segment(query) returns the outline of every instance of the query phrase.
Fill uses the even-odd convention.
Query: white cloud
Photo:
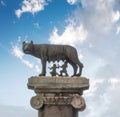
[[[72,5],[78,2],[79,1],[81,0],[67,0],[67,2],[71,5]]]
[[[71,20],[68,25],[67,25],[62,33],[63,34],[59,34],[59,28],[54,28],[52,33],[50,36],[50,43],[63,44],[68,44],[72,45],[79,44],[86,42],[85,40],[89,41],[90,45],[93,45],[90,47],[95,47],[93,41],[96,41],[102,39],[107,39],[109,34],[114,31],[114,33],[116,29],[118,30],[117,33],[120,31],[116,28],[118,27],[116,23],[116,22],[113,22],[113,13],[115,13],[114,8],[115,1],[113,0],[103,1],[105,0],[94,0],[90,1],[86,0],[81,0],[82,8],[80,8],[76,9],[69,19]],[[73,3],[76,1],[69,0],[68,2],[70,2],[71,1]],[[118,20],[118,18],[114,18],[114,20],[115,21],[115,19]]]
[[[24,54],[23,55],[23,51],[22,53],[17,45],[16,45],[12,47],[12,54],[20,59],[22,59]]]
[[[37,72],[40,72],[41,71],[38,65],[35,65],[35,68]]]
[[[22,59],[21,59],[23,63],[29,67],[30,68],[34,68],[34,64],[26,60]]]
[[[33,23],[34,27],[38,29],[40,29],[40,25],[37,21],[36,23]]]
[[[44,10],[45,5],[47,5],[46,0],[23,0],[21,9],[16,10],[15,13],[19,19],[23,13],[28,12],[34,14],[40,11]]]
[[[110,81],[111,85],[112,84],[110,88],[111,91],[115,90],[118,90],[120,88],[119,84],[120,84],[120,79],[118,78],[111,78]],[[116,87],[119,87],[119,88],[116,89]]]
[[[112,18],[113,22],[116,22],[120,20],[120,12],[118,11],[114,12],[113,13],[113,20]]]
[[[118,26],[117,29],[116,34],[120,34],[120,26]]]
[[[58,29],[56,28],[55,27],[51,35],[50,36],[50,40],[49,38],[50,42],[50,43],[55,44],[63,44],[76,45],[77,43],[81,43],[85,41],[87,37],[87,31],[85,30],[83,25],[81,24],[77,26],[76,26],[72,23],[70,23],[67,27],[66,25],[64,32],[60,35],[58,33]]]
[[[1,3],[3,6],[7,6],[6,5],[4,1],[1,1]]]
[[[84,55],[81,53],[78,55],[80,60],[83,59]]]
[[[36,72],[40,72],[40,69],[38,65],[36,65],[33,63],[29,61],[24,59],[24,55],[25,55],[21,50],[18,44],[20,43],[21,39],[20,35],[18,38],[17,44],[12,45],[12,55],[13,55],[18,58],[19,58],[21,62],[30,68],[34,69]]]
[[[28,66],[28,67],[33,68],[34,64],[33,66],[33,63],[28,62],[30,61],[24,60],[23,55],[24,57],[24,54],[17,45],[13,46],[12,47],[12,54],[21,60],[22,62],[23,63]]]
[[[80,113],[80,116],[89,117],[113,117],[113,115],[117,117],[119,117],[120,116],[120,112],[115,110],[118,110],[119,105],[120,101],[119,102],[120,91],[120,87],[119,82],[120,84],[120,79],[118,78],[113,78],[107,79],[102,78],[100,79],[95,79],[90,82],[90,89],[85,93],[86,99],[87,108],[86,109],[84,112]]]
[[[95,79],[94,81],[90,82],[90,87],[86,95],[89,96],[93,96],[95,92],[97,89],[97,84],[105,82],[104,81],[104,79],[102,78],[100,79]]]
[[[16,106],[6,105],[0,104],[0,111],[1,117],[9,117],[7,116],[12,117],[33,117],[37,116],[37,112],[34,110],[30,108],[29,109],[25,107],[21,106]]]
[[[81,17],[83,17],[82,20],[85,24],[85,26],[92,26],[87,28],[90,28],[90,33],[96,32],[98,34],[96,35],[101,35],[109,33],[109,31],[111,31],[114,25],[113,19],[113,15],[114,9],[113,11],[114,1],[112,0],[106,0],[108,1],[100,0],[96,0],[98,1],[92,0],[93,1],[82,0],[82,4],[85,10],[85,14]],[[80,14],[79,16],[81,16]],[[84,20],[86,21],[83,21]]]

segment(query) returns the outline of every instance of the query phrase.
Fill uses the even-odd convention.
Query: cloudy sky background
[[[37,111],[31,108],[29,102],[31,97],[35,95],[34,92],[27,89],[27,81],[30,76],[38,75],[41,70],[41,65],[39,60],[31,56],[26,55],[22,52],[21,45],[24,40],[28,42],[32,40],[36,43],[61,44],[68,44],[73,46],[77,48],[79,54],[79,58],[84,65],[82,76],[84,76],[90,79],[90,87],[89,91],[84,92],[84,96],[87,104],[86,110],[78,114],[83,117],[120,117],[119,105],[120,103],[120,62],[120,0],[18,0],[14,1],[4,0],[0,0],[0,50],[1,56],[0,69],[1,73],[0,92],[0,113],[2,117],[27,117],[25,116],[33,117],[37,116]],[[52,63],[47,65],[50,66]]]

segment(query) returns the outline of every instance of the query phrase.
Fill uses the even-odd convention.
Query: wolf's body
[[[62,61],[66,60],[68,63],[72,65],[74,72],[73,76],[80,76],[82,72],[83,64],[79,61],[77,52],[75,48],[71,46],[67,45],[62,45],[46,44],[33,44],[33,42],[29,43],[23,42],[23,49],[24,53],[29,54],[41,59],[42,67],[42,72],[43,73],[39,74],[45,76],[46,74],[46,64],[47,60],[49,62],[54,61],[52,62],[57,61],[63,60]],[[79,72],[77,75],[77,69],[79,66]]]

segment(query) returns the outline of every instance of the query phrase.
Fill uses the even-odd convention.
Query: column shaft
[[[44,105],[44,107],[43,108],[38,110],[38,117],[78,117],[78,111],[77,111],[71,106],[70,105],[66,106],[62,106],[52,105],[54,106],[50,105]]]

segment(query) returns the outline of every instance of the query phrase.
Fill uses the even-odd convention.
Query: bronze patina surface
[[[53,61],[53,62],[57,61],[59,62],[60,60],[64,61],[65,64],[69,63],[73,68],[73,70],[74,72],[72,76],[80,76],[82,72],[83,65],[79,60],[77,50],[73,47],[69,45],[63,45],[47,44],[34,44],[32,40],[31,43],[26,43],[24,40],[23,45],[23,51],[25,54],[29,54],[36,57],[40,59],[42,64],[42,71],[40,75],[38,76],[45,76],[46,74],[46,63],[49,62]],[[65,66],[63,66],[63,69],[60,74],[61,76],[63,72],[64,73],[67,75],[68,75],[65,69]],[[51,74],[55,76],[57,75],[56,72],[54,72]],[[78,68],[79,68],[79,72],[77,73]]]

